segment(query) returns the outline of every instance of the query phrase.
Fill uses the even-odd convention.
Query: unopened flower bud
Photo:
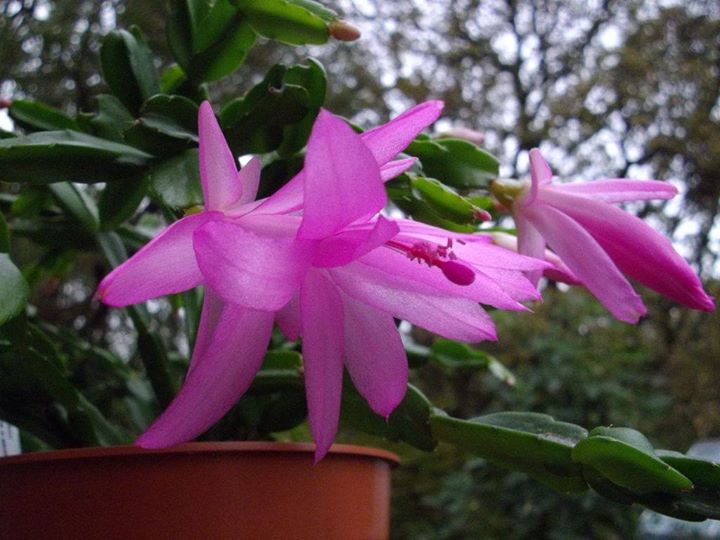
[[[342,20],[335,20],[328,25],[328,29],[331,37],[340,41],[354,41],[360,38],[361,34],[360,30],[352,24]]]

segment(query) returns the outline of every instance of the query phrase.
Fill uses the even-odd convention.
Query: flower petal
[[[243,186],[238,177],[237,163],[229,148],[209,102],[205,101],[200,106],[198,120],[199,142],[199,158],[200,176],[205,202],[205,207],[209,210],[219,210],[230,205],[239,199],[243,191]]]
[[[526,219],[522,212],[516,210],[513,215],[518,233],[517,240],[518,253],[538,259],[545,260],[546,242],[544,238],[530,221]],[[526,274],[530,282],[536,287],[543,272],[540,270],[531,270]]]
[[[670,241],[637,217],[611,205],[600,201],[594,201],[566,193],[543,193],[542,197],[567,214],[587,230],[610,256],[621,271],[654,290],[680,303],[695,309],[710,311],[714,309],[713,299],[704,292],[701,282],[692,269],[674,249]]]
[[[242,193],[234,203],[225,209],[225,214],[231,214],[237,209],[255,200],[257,193],[261,175],[261,161],[257,156],[253,156],[238,173],[238,178],[239,182],[242,187]]]
[[[475,301],[465,298],[429,294],[411,289],[415,284],[410,285],[402,278],[392,274],[392,268],[386,272],[359,262],[354,262],[344,267],[328,270],[334,282],[349,296],[379,310],[408,321],[450,339],[471,342],[496,339],[495,329],[491,318]]]
[[[384,244],[398,233],[398,226],[392,221],[388,220],[380,215],[372,228],[349,228],[335,235],[321,241],[318,245],[317,251],[313,260],[313,265],[317,267],[331,267],[344,265],[362,256],[372,250]]]
[[[550,279],[554,281],[558,281],[572,285],[581,285],[581,283],[564,263],[555,253],[548,249],[544,249],[543,259],[547,262],[553,265],[544,270],[543,274]],[[511,251],[518,251],[518,237],[504,232],[492,232],[493,242],[499,246]],[[532,226],[524,217],[522,222],[532,227]],[[542,242],[545,243],[543,238]]]
[[[304,210],[303,219],[297,236],[302,239],[321,239],[330,236],[361,217],[374,214],[384,207],[387,200],[378,165],[373,156],[357,134],[341,119],[322,109],[316,120],[308,142],[305,161]]]
[[[676,187],[664,181],[650,180],[605,179],[588,182],[576,182],[552,185],[545,188],[554,191],[559,191],[590,198],[608,203],[619,203],[632,201],[662,199],[666,200],[674,197],[678,192]]]
[[[504,309],[515,310],[525,310],[526,308],[504,290],[502,282],[497,282],[484,273],[484,269],[468,263],[463,259],[456,260],[475,274],[472,283],[465,285],[460,285],[449,280],[442,270],[436,266],[432,267],[411,260],[405,255],[394,250],[384,248],[372,251],[362,258],[361,262],[382,272],[386,272],[393,275],[395,279],[404,280],[405,284],[396,283],[404,288],[432,295],[443,295],[467,298],[474,301]],[[516,273],[518,278],[526,280],[520,273]]]
[[[355,386],[368,403],[373,411],[387,419],[390,414],[403,399],[407,387],[408,375],[408,365],[404,347],[392,315],[375,309],[342,293],[344,310],[345,364]]]
[[[553,175],[552,171],[549,165],[542,155],[539,149],[535,148],[530,150],[529,155],[531,177],[534,179],[533,182],[541,185],[551,183]]]
[[[301,317],[298,293],[292,297],[290,301],[276,313],[275,321],[286,339],[290,341],[295,341],[300,337],[301,331]]]
[[[119,307],[137,303],[161,296],[181,292],[192,288],[202,283],[203,279],[197,264],[192,244],[192,237],[195,230],[212,219],[216,219],[220,214],[212,212],[205,212],[186,217],[170,225],[129,259],[115,269],[103,279],[98,288],[97,297],[106,304]]]
[[[379,165],[384,165],[407,147],[420,132],[435,121],[439,116],[444,106],[443,101],[427,101],[412,108],[385,124],[364,132],[361,137],[374,156]]]
[[[338,426],[342,385],[343,363],[343,306],[338,290],[317,270],[311,270],[307,275],[300,292],[300,305],[302,324],[302,348],[305,366],[305,379],[310,429],[316,444],[315,461],[322,459],[334,441]]]
[[[287,304],[300,285],[312,258],[313,248],[306,243],[297,241],[291,237],[260,235],[235,223],[224,221],[209,222],[194,232],[194,245],[199,267],[206,281],[224,300],[256,309],[277,310]]]
[[[547,241],[550,246],[572,271],[611,313],[620,320],[635,324],[646,311],[641,299],[621,273],[608,255],[593,237],[585,229],[569,216],[547,204],[537,204],[525,209],[526,216]]]
[[[137,441],[136,445],[146,448],[163,448],[195,438],[217,422],[238,400],[250,385],[263,360],[272,329],[273,312],[252,310],[231,304],[225,304],[205,351],[193,359],[193,366],[176,398],[164,412]]]
[[[380,171],[381,177],[383,181],[388,181],[396,177],[412,167],[418,160],[414,158],[408,158],[393,160],[381,166]]]
[[[196,340],[188,371],[188,376],[195,367],[197,358],[203,357],[211,343],[215,329],[219,322],[225,303],[210,287],[204,287],[203,303]]]

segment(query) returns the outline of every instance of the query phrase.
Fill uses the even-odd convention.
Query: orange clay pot
[[[336,445],[319,465],[313,465],[313,445],[255,442],[191,443],[160,451],[148,451],[132,447],[89,448],[36,453],[0,459],[0,538],[16,540],[121,540],[312,539],[370,540],[387,538],[389,533],[390,471],[399,462],[395,455],[385,451],[348,445]]]

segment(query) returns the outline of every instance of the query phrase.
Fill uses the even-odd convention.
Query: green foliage
[[[104,38],[100,53],[100,57],[104,79],[116,97],[133,113],[137,113],[144,101],[160,91],[159,77],[154,66],[151,52],[138,28],[132,28],[130,32],[119,30],[112,31]]]
[[[440,179],[450,186],[463,189],[482,188],[487,188],[491,180],[497,178],[499,170],[499,162],[494,156],[471,143],[463,140],[447,138],[437,140],[421,139],[414,142],[407,148],[406,152],[420,159],[424,172],[431,177]]]
[[[174,1],[166,28],[167,41],[174,57],[184,72],[183,76],[197,82],[213,81],[221,79],[231,74],[243,63],[249,49],[254,45],[256,36],[246,17],[227,0],[220,0],[213,3],[203,0]]]
[[[325,97],[326,75],[321,65],[311,59],[306,66],[293,66],[289,68],[279,64],[272,68],[261,82],[256,85],[243,97],[230,101],[220,112],[219,119],[232,150],[237,154],[250,153],[264,153],[277,150],[285,156],[298,151],[305,145],[312,124]]]
[[[202,204],[202,192],[199,175],[198,154],[197,149],[192,149],[164,161],[151,168],[147,173],[153,193],[160,199],[165,206],[176,209],[183,209]]]
[[[262,36],[292,45],[317,44],[323,44],[328,40],[329,36],[327,25],[338,17],[336,13],[311,0],[233,0],[234,4],[247,16],[254,30]]]
[[[46,104],[29,100],[14,100],[11,105],[8,112],[15,123],[24,128],[32,131],[39,130],[61,130],[66,129],[79,130],[79,126],[75,120],[57,109]]]
[[[46,183],[68,181],[88,183],[113,181],[128,176],[147,163],[150,156],[146,153],[131,146],[69,130],[63,131],[43,131],[24,136],[0,140],[0,177],[9,182]]]
[[[11,260],[7,253],[0,253],[0,325],[4,324],[23,310],[26,304],[29,292],[29,288],[27,283],[20,271]]]

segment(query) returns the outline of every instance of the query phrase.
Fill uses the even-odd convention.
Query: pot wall
[[[262,443],[191,443],[163,451],[149,451],[128,447],[71,450],[32,454],[0,459],[0,537],[16,540],[89,539],[154,539],[320,539],[367,540],[387,538],[389,529],[390,472],[398,458],[386,451],[337,444],[319,465],[313,465],[313,445]]]

